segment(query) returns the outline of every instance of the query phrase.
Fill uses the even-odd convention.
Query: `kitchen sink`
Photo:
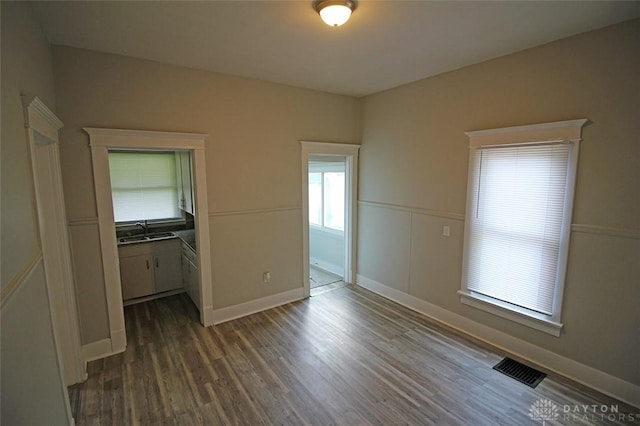
[[[118,238],[118,244],[125,244],[151,241],[163,239],[175,238],[177,236],[172,232],[163,232],[161,233],[155,233],[144,235],[138,235]]]
[[[121,243],[125,243],[143,241],[147,241],[149,237],[145,236],[140,235],[142,236],[137,236],[123,237],[118,239],[119,242]]]
[[[166,232],[162,233],[158,233],[148,234],[148,238],[151,239],[157,239],[164,238],[173,237],[176,235],[172,232]]]

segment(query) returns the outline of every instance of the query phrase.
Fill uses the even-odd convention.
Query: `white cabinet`
[[[127,300],[182,288],[182,279],[180,253],[180,241],[175,239],[154,242],[123,245],[118,247],[120,262],[120,270],[123,300]]]
[[[193,177],[191,159],[191,152],[187,151],[176,151],[175,155],[176,161],[176,172],[178,191],[178,202],[179,208],[193,215],[195,214],[195,205],[193,193]]]
[[[151,269],[153,258],[151,255],[137,255],[139,256],[125,257],[120,259],[120,268],[123,300],[126,300],[149,295],[155,293],[154,275]]]
[[[197,265],[197,258],[195,253],[186,243],[182,243],[182,275],[184,288],[191,299],[199,310],[201,309],[201,301],[199,279],[199,273]]]
[[[169,252],[159,253],[154,256],[155,278],[156,292],[163,292],[177,289],[182,287],[181,261],[178,247],[176,247]]]

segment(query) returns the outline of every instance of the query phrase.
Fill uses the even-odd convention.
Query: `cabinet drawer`
[[[123,300],[131,299],[146,296],[156,292],[154,280],[153,260],[153,256],[149,255],[143,255],[139,256],[129,257],[120,260],[120,268]]]

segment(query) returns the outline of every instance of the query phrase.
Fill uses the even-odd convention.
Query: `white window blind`
[[[178,199],[175,156],[174,152],[109,152],[109,161],[115,222],[176,218],[181,216],[178,206]]]
[[[470,291],[537,312],[552,316],[559,267],[567,188],[569,160],[573,144],[560,144],[505,146],[476,149],[473,157],[471,195],[468,239],[466,288]]]

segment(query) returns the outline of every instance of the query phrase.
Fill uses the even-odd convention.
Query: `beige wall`
[[[54,69],[58,114],[66,124],[62,133],[61,158],[68,216],[71,224],[83,342],[90,343],[108,337],[106,304],[102,277],[91,160],[88,137],[81,129],[86,126],[131,129],[207,133],[206,158],[209,207],[198,214],[209,214],[213,273],[213,307],[218,309],[302,286],[302,265],[300,140],[355,143],[359,141],[360,130],[358,101],[353,98],[335,95],[113,55],[62,47],[54,47]],[[262,272],[271,270],[272,282],[268,285],[262,284]]]
[[[640,21],[636,20],[574,37],[420,81],[364,98],[360,186],[360,207],[358,274],[632,383],[640,385],[640,342],[638,304],[640,296],[640,243],[638,236],[640,212],[640,119],[640,88],[637,81],[640,74]],[[583,131],[573,223],[596,226],[595,231],[573,232],[571,243],[562,319],[565,327],[559,339],[461,304],[456,293],[460,286],[468,155],[466,131],[572,119],[587,118],[593,121]],[[451,225],[451,237],[442,237],[442,225]],[[379,203],[394,204],[394,208]]]
[[[478,322],[636,384],[640,384],[637,300],[640,288],[638,221],[640,217],[638,151],[638,21],[592,32],[406,85],[361,100],[119,56],[63,47],[54,47],[54,70],[58,115],[66,123],[62,135],[61,157],[73,248],[84,344],[109,337],[88,136],[81,131],[82,126],[209,133],[206,151],[214,309],[222,308],[302,286],[301,229],[300,140],[358,142],[362,134],[358,272],[364,276]],[[559,339],[460,304],[456,293],[460,284],[468,153],[464,131],[578,118],[587,117],[593,122],[584,129],[573,224],[596,226],[595,232],[573,232],[563,314],[564,332]],[[272,272],[272,284],[264,285],[261,279],[265,269]],[[442,225],[451,226],[450,238],[441,236]]]
[[[68,424],[64,397],[65,387],[59,372],[48,301],[45,276],[40,252],[33,183],[20,94],[40,97],[49,107],[54,108],[54,97],[50,50],[26,3],[3,2],[1,4],[1,116],[1,231],[2,273],[1,341],[2,423],[7,424]]]

